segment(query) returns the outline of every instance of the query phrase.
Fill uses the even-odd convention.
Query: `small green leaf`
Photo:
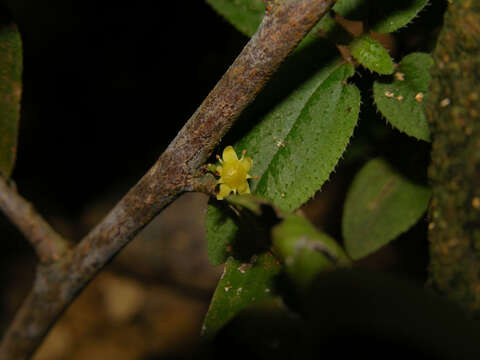
[[[274,298],[274,279],[281,269],[279,262],[269,253],[265,253],[253,259],[247,264],[230,257],[226,263],[224,272],[218,284],[211,301],[210,306],[205,318],[202,330],[202,335],[208,338],[212,337],[237,314],[252,304],[262,302],[269,298]]]
[[[317,231],[314,226],[303,217],[295,215],[291,215],[272,229],[274,252],[282,258],[286,266],[287,273],[300,288],[306,289],[320,272],[327,271],[339,266],[345,266],[351,263],[340,246],[331,238],[327,234]]]
[[[377,12],[376,17],[377,21],[373,21],[374,24],[372,28],[373,31],[384,34],[392,32],[401,28],[408,24],[428,3],[428,0],[410,0],[388,1],[382,0],[376,8]]]
[[[348,192],[344,208],[342,223],[342,231],[345,242],[346,252],[354,259],[359,259],[372,253],[406,231],[418,221],[426,210],[431,194],[429,188],[413,183],[392,169],[388,163],[378,158],[370,161],[362,168],[356,176]]]
[[[7,178],[10,176],[14,166],[16,154],[18,130],[18,126],[20,114],[20,103],[22,88],[22,82],[21,78],[22,72],[22,47],[20,35],[15,25],[4,26],[0,30],[0,173]]]
[[[419,53],[412,53],[403,58],[399,65],[392,83],[387,84],[385,83],[375,82],[373,87],[374,99],[378,109],[391,125],[410,136],[426,141],[430,141],[430,131],[424,111],[424,106],[431,78],[430,73],[430,69],[433,64],[433,59],[429,54]]]
[[[377,41],[369,35],[362,35],[354,40],[350,45],[352,56],[362,65],[366,68],[377,73],[386,75],[387,74],[392,74],[394,70],[394,64],[387,50]]]
[[[216,11],[223,16],[237,29],[244,34],[250,37],[255,33],[262,19],[265,12],[265,2],[262,0],[207,0],[207,3]]]

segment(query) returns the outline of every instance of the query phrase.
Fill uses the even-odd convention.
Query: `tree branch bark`
[[[430,252],[429,283],[436,291],[450,298],[474,315],[480,315],[480,159],[479,155],[480,143],[480,91],[478,86],[480,79],[480,2],[464,0],[458,0],[449,5],[445,18],[445,22],[434,52],[435,65],[432,71],[432,80],[428,104],[426,111],[432,130],[432,157],[429,173],[433,194],[429,212],[430,219],[429,230]]]
[[[39,266],[34,286],[4,337],[0,347],[0,359],[25,359],[35,351],[54,322],[95,274],[119,251],[155,216],[183,192],[192,189],[195,178],[201,174],[201,168],[215,147],[241,113],[252,101],[281,63],[315,24],[333,6],[334,0],[284,0],[272,2],[258,30],[225,74],[154,165],[111,211],[78,245],[72,253],[68,253],[58,261],[48,266]]]
[[[5,214],[11,220],[30,242],[39,258],[42,263],[50,263],[58,260],[67,253],[68,246],[68,242],[57,233],[51,227],[35,210],[32,205],[20,196],[15,189],[8,185],[4,178],[0,176],[0,207]]]

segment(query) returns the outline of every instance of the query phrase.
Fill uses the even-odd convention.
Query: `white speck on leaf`
[[[444,99],[440,101],[440,107],[448,107],[446,106],[450,105],[450,99],[448,98],[444,98]]]

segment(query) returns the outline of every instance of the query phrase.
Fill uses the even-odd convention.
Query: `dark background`
[[[5,1],[19,26],[24,44],[24,86],[18,158],[13,177],[27,198],[35,198],[37,207],[43,212],[51,211],[74,217],[80,213],[86,204],[114,184],[129,179],[131,185],[153,164],[161,152],[215,84],[247,40],[218,16],[202,1],[175,2],[171,1],[159,3],[141,0],[132,3],[112,1]]]

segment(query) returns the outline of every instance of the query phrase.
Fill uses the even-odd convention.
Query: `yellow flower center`
[[[241,165],[240,161],[230,161],[224,163],[222,173],[222,178],[223,182],[233,189],[238,187],[246,181],[247,173],[246,169]]]
[[[242,156],[239,160],[232,146],[227,146],[223,152],[223,159],[219,159],[221,165],[220,165],[215,168],[217,173],[220,177],[216,183],[221,185],[219,191],[217,194],[217,199],[222,200],[232,192],[235,194],[250,194],[250,189],[248,181],[251,177],[248,173],[251,169],[253,160],[251,158]]]

